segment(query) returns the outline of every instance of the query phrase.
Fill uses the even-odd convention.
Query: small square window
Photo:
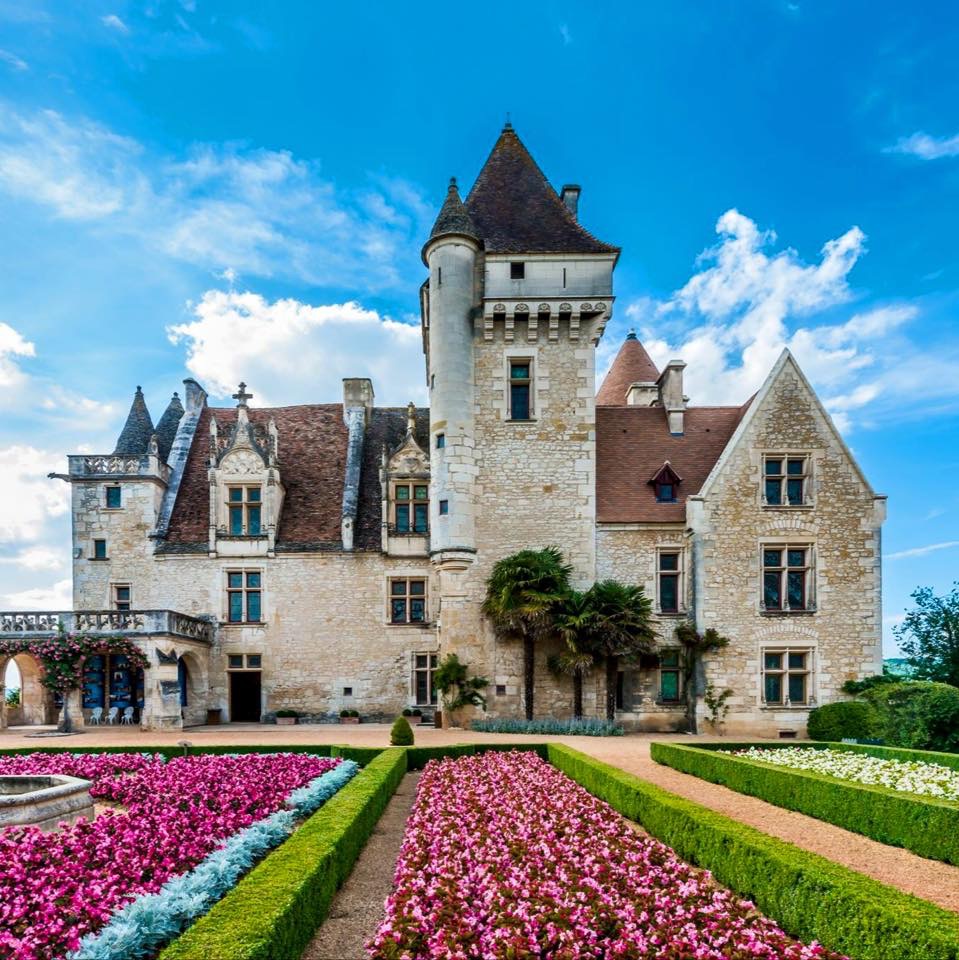
[[[449,504],[448,500],[439,500],[439,515],[449,515]]]
[[[120,487],[106,487],[106,507],[109,509],[117,509],[121,508],[122,502],[122,493]]]
[[[261,668],[262,663],[262,659],[261,655],[247,655],[246,660],[247,667],[257,669]]]
[[[243,655],[229,655],[228,660],[229,668],[234,669],[243,669],[244,661]]]
[[[525,279],[525,262],[514,262],[516,261],[510,263],[510,279]]]
[[[506,686],[503,684],[496,684],[495,691],[497,696],[506,696]]]
[[[107,543],[105,539],[95,539],[93,543],[94,547],[94,560],[107,560]]]
[[[353,696],[353,689],[351,686],[343,687],[343,696],[349,697]]]
[[[444,433],[440,433],[436,435],[436,448],[441,449],[445,448],[446,444],[446,439]]]

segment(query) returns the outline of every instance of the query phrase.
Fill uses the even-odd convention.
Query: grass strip
[[[561,744],[549,743],[548,760],[623,815],[636,822],[687,861],[711,871],[718,882],[751,901],[790,934],[806,942],[815,941],[858,960],[959,960],[959,916],[717,813]]]

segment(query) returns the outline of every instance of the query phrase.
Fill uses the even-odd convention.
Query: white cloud
[[[565,22],[559,25],[559,31],[563,41],[564,46],[569,46],[572,42],[572,37],[568,26]]]
[[[0,410],[16,400],[28,377],[21,369],[16,358],[33,358],[36,354],[34,344],[28,341],[17,331],[5,323],[0,322]]]
[[[22,541],[32,542],[41,538],[48,520],[64,515],[69,509],[69,488],[64,482],[47,478],[48,473],[63,468],[63,456],[29,446],[14,445],[0,449],[0,543]]]
[[[948,137],[935,137],[923,132],[916,132],[909,136],[900,138],[894,146],[885,148],[884,152],[911,155],[927,160],[959,156],[959,134]]]
[[[29,70],[29,64],[18,56],[7,50],[0,49],[0,62],[5,63],[14,70],[20,72]]]
[[[72,582],[70,578],[60,580],[48,586],[30,588],[1,595],[0,600],[4,608],[14,610],[72,610]]]
[[[125,35],[130,33],[130,30],[126,23],[116,14],[109,14],[101,17],[101,23],[108,28]]]
[[[241,379],[250,385],[257,405],[340,400],[343,377],[370,377],[383,394],[377,397],[378,403],[402,404],[411,399],[423,402],[427,396],[419,326],[388,318],[353,302],[315,307],[290,298],[270,302],[257,293],[209,290],[193,308],[194,320],[167,328],[172,343],[186,346],[188,369],[209,391],[228,397]]]
[[[959,540],[941,542],[895,552],[887,555],[887,559],[892,560],[922,556],[937,551],[959,547]]]
[[[59,550],[45,546],[38,545],[24,549],[12,556],[0,556],[0,564],[15,566],[30,571],[41,571],[62,570],[66,565],[67,559],[65,550]]]
[[[342,191],[321,176],[318,164],[281,150],[252,150],[241,144],[194,144],[184,156],[155,156],[134,141],[87,120],[70,120],[52,110],[26,115],[10,109],[0,112],[0,189],[21,199],[43,205],[60,218],[95,222],[99,230],[134,238],[149,249],[220,273],[227,268],[252,275],[293,277],[314,285],[357,286],[375,290],[412,284],[420,268],[415,254],[428,231],[432,213],[417,189],[402,181],[379,177],[358,191]]]

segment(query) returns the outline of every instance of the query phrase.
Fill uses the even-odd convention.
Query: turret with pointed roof
[[[467,209],[459,195],[456,178],[451,176],[448,188],[447,196],[431,231],[429,239],[424,246],[422,256],[426,264],[426,249],[430,243],[441,237],[452,236],[462,236],[479,241],[479,235]]]
[[[635,383],[655,383],[661,374],[634,332],[630,331],[610,368],[596,397],[596,405],[601,406],[626,406],[630,386]]]
[[[117,441],[114,454],[127,455],[141,455],[147,453],[154,430],[153,422],[146,405],[142,389],[138,384],[125,424]]]
[[[174,392],[168,406],[157,425],[156,432],[160,458],[163,463],[167,462],[176,435],[177,429],[184,413],[184,409],[177,392]]]

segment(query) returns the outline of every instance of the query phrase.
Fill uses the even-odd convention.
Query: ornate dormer
[[[667,459],[647,482],[654,487],[657,502],[666,503],[676,502],[679,498],[678,491],[682,479],[671,465]]]
[[[210,487],[210,512],[209,547],[211,555],[240,556],[272,556],[275,551],[276,536],[285,493],[281,480],[278,458],[278,431],[272,418],[265,426],[250,422],[247,401],[253,397],[246,392],[246,384],[242,382],[233,397],[237,400],[236,421],[226,437],[221,437],[219,425],[214,417],[210,423],[210,453],[208,475]]]
[[[429,489],[430,469],[429,456],[416,439],[416,406],[410,401],[406,413],[407,421],[405,434],[400,444],[390,452],[384,444],[381,462],[381,478],[383,502],[383,548],[385,552],[398,555],[427,555],[429,548]]]

